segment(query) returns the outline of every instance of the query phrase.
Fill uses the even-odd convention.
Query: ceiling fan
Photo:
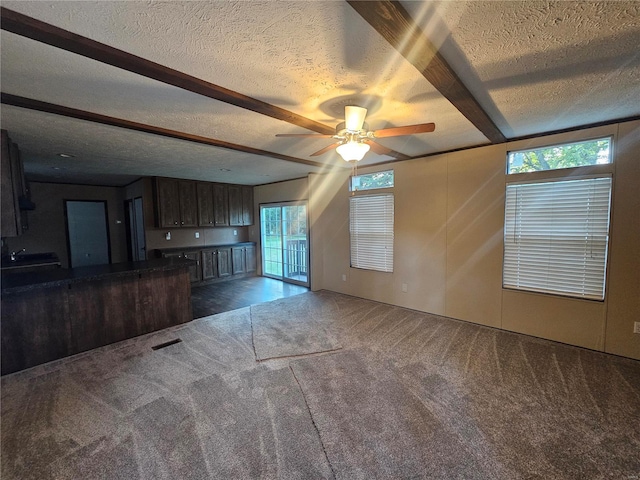
[[[355,106],[345,106],[345,122],[338,123],[335,135],[315,134],[277,134],[276,137],[297,137],[332,138],[338,141],[311,154],[311,156],[319,156],[333,149],[346,161],[360,161],[371,148],[376,154],[386,155],[390,154],[394,151],[374,141],[379,138],[402,136],[435,131],[435,123],[425,123],[370,131],[367,124],[364,120],[367,112],[366,108]]]

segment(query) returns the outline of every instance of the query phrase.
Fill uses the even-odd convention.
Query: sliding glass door
[[[260,206],[262,257],[262,271],[264,276],[280,279],[292,283],[309,286],[309,274],[308,270],[309,256],[309,250],[307,212],[307,204],[298,202],[292,203],[265,204]]]

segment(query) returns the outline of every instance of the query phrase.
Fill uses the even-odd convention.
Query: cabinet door
[[[218,277],[217,252],[217,250],[202,250],[202,274],[203,280],[206,280]]]
[[[214,210],[214,226],[228,226],[229,224],[228,190],[227,185],[223,184],[213,184]]]
[[[242,187],[235,185],[228,185],[229,205],[229,226],[242,226],[243,217],[242,200]]]
[[[180,205],[178,183],[175,179],[158,178],[156,181],[158,213],[160,227],[174,227],[180,225]]]
[[[196,261],[196,265],[189,267],[190,279],[191,283],[202,281],[201,253],[199,251],[197,252],[187,252],[183,254],[185,258],[191,259]]]
[[[224,277],[228,276],[232,274],[231,248],[224,247],[217,250],[218,270],[218,277]]]
[[[257,269],[256,255],[256,251],[255,246],[245,246],[245,265],[247,273],[251,272],[255,272]]]
[[[253,187],[247,186],[242,186],[242,196],[243,216],[242,221],[244,225],[253,225],[254,221],[253,191]]]
[[[213,191],[210,183],[198,182],[197,187],[198,213],[198,226],[214,226],[214,210]]]
[[[245,247],[232,247],[232,263],[233,269],[232,271],[234,275],[238,274],[245,273],[246,269],[245,260]]]
[[[1,210],[1,223],[2,237],[13,237],[20,234],[17,223],[18,209],[12,179],[10,147],[10,140],[5,130],[2,130],[1,135],[1,186],[0,190],[1,198],[0,204]]]
[[[186,227],[193,227],[197,226],[197,218],[198,214],[197,201],[197,196],[196,183],[191,181],[179,181],[180,213],[181,222],[180,225]]]

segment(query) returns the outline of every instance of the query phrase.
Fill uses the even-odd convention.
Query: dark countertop
[[[166,271],[189,267],[195,263],[193,260],[173,257],[134,262],[130,262],[65,269],[61,268],[39,272],[17,273],[2,273],[2,279],[1,290],[3,295],[8,294],[29,292],[37,289],[64,286],[77,283],[131,276],[149,272]]]
[[[165,248],[159,249],[154,249],[158,252],[166,253],[181,252],[187,252],[197,250],[204,250],[217,248],[228,247],[250,246],[255,246],[257,242],[246,241],[248,242],[241,242],[229,244],[215,244],[198,246],[178,247]]]

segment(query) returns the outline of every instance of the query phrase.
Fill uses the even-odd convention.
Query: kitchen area
[[[255,244],[249,241],[249,229],[253,227],[253,187],[167,178],[144,177],[123,186],[38,182],[25,180],[18,148],[4,130],[2,136],[2,303],[1,308],[2,376],[37,365],[192,320],[191,287],[257,274]]]

